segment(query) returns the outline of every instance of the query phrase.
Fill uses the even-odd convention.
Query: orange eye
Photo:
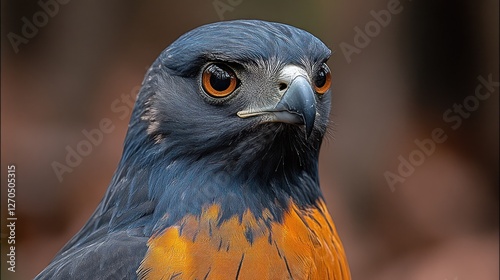
[[[213,97],[220,98],[225,97],[229,95],[234,92],[238,85],[238,80],[234,71],[230,68],[223,64],[218,63],[214,64],[211,64],[204,69],[202,76],[202,86],[206,93]]]
[[[327,92],[330,88],[331,84],[331,72],[327,65],[323,64],[317,73],[314,79],[314,85],[315,91],[319,94],[323,94]]]

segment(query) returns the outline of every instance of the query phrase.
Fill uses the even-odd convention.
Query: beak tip
[[[314,126],[314,118],[310,119],[306,119],[304,116],[305,130],[305,135],[306,141],[311,136]]]

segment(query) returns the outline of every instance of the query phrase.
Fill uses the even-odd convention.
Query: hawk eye
[[[318,94],[322,94],[326,93],[329,89],[331,85],[331,72],[327,65],[323,64],[316,74],[314,78],[314,86],[315,90]]]
[[[237,87],[238,83],[238,79],[234,71],[229,67],[223,64],[219,63],[215,63],[207,66],[204,70],[202,74],[202,86],[206,93],[213,97],[220,98],[225,97],[229,95],[234,92]]]

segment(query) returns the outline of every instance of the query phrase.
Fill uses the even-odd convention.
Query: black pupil
[[[321,69],[318,73],[316,77],[315,82],[316,86],[320,88],[324,86],[326,83],[326,78],[327,74],[325,69]]]
[[[229,88],[231,81],[232,77],[231,74],[219,66],[215,65],[214,65],[209,69],[210,75],[211,73],[210,80],[210,84],[212,88],[218,91],[223,91]]]

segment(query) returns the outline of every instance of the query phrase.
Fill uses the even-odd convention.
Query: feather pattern
[[[328,58],[331,52],[319,39],[304,31],[284,24],[244,20],[209,24],[188,32],[163,51],[147,72],[132,114],[121,160],[105,195],[95,212],[80,232],[64,246],[51,263],[35,279],[256,279],[350,279],[345,254],[338,235],[324,204],[319,184],[318,169],[319,150],[328,122],[331,93],[315,96],[316,116],[311,135],[307,138],[302,125],[274,122],[264,122],[258,118],[245,119],[237,116],[238,111],[270,105],[280,100],[278,73],[287,65],[300,66],[310,78]],[[206,65],[214,62],[228,64],[240,79],[240,85],[229,98],[215,99],[206,95],[200,83],[200,75]]]

